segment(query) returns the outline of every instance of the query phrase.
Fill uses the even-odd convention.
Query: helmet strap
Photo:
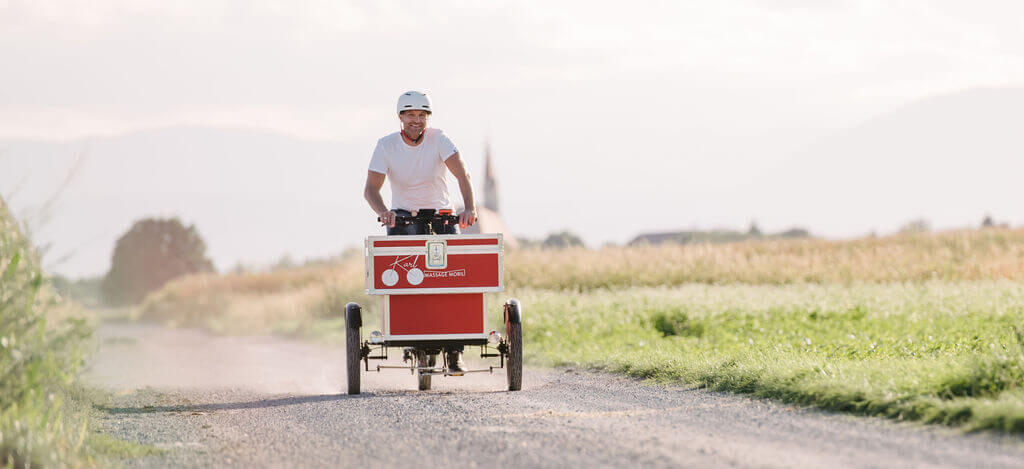
[[[420,140],[422,140],[423,137],[425,133],[425,130],[419,134],[419,136],[415,138],[410,137],[402,128],[401,132],[402,136],[413,142],[414,144],[418,144]]]

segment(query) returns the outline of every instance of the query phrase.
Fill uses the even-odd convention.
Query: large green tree
[[[206,245],[194,226],[185,227],[177,218],[165,219],[148,218],[136,222],[129,231],[118,239],[112,258],[111,267],[103,282],[102,289],[104,298],[108,304],[120,305],[138,302],[148,293],[157,289],[176,277],[192,273],[213,271],[213,264],[206,256]]]

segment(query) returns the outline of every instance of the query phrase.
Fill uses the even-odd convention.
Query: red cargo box
[[[503,243],[501,234],[483,234],[479,235],[440,235],[369,237],[366,242],[366,286],[368,294],[478,293],[503,291]]]
[[[455,294],[385,295],[383,301],[383,328],[384,337],[388,342],[407,341],[485,339],[485,299],[483,293],[461,293]]]
[[[447,340],[486,340],[484,293],[503,291],[503,242],[501,233],[476,235],[441,235],[370,237],[366,239],[366,287],[369,294],[383,295],[382,321],[384,338],[388,343]]]

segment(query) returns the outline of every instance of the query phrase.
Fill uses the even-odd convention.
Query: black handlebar
[[[459,217],[451,213],[437,213],[433,210],[420,210],[414,215],[410,216],[396,215],[395,220],[396,226],[402,226],[419,223],[429,224],[435,221],[439,221],[446,225],[454,225],[459,223]],[[382,221],[380,217],[376,217],[378,222]]]

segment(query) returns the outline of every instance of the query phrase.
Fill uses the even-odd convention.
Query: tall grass
[[[584,291],[596,289],[683,285],[693,283],[721,284],[734,283],[760,284],[955,281],[1002,279],[1024,281],[1024,230],[990,230],[908,235],[846,241],[806,240],[755,241],[727,244],[610,247],[597,250],[516,250],[505,253],[506,285],[511,289],[527,288]],[[282,324],[301,324],[339,314],[346,301],[357,301],[376,312],[377,301],[364,295],[364,270],[361,257],[328,266],[303,267],[266,273],[217,275],[205,274],[182,277],[147,297],[134,314],[139,317],[180,325],[203,326],[219,331],[254,332],[271,330]]]
[[[0,198],[0,466],[54,466],[76,461],[86,435],[83,420],[68,417],[65,407],[67,403],[65,392],[76,376],[80,366],[79,344],[88,332],[84,321],[73,317],[73,311],[64,305],[45,279],[32,246],[12,217],[5,203]]]
[[[517,250],[506,253],[506,283],[510,289],[524,288],[584,291],[596,289],[683,285],[693,283],[723,284],[732,283],[767,284],[817,283],[958,281],[996,279],[1024,281],[1024,230],[993,229],[989,230],[907,235],[846,241],[808,240],[753,241],[733,244],[612,247],[595,250]],[[357,258],[327,266],[302,267],[265,273],[216,275],[204,274],[182,277],[147,297],[134,315],[175,325],[200,326],[224,332],[300,331],[312,322],[336,316],[347,301],[358,301],[375,315],[378,302],[363,293],[363,261]]]
[[[940,233],[925,233],[841,241],[805,239],[753,241],[727,244],[706,244],[611,247],[596,250],[574,249],[563,251],[526,250],[509,253],[506,257],[506,273],[509,287],[587,290],[597,288],[680,285],[690,283],[739,283],[762,284],[879,282],[919,282],[931,280],[959,281],[997,279],[1024,281],[1024,230],[989,229]]]
[[[216,275],[206,274],[188,276],[177,279],[147,297],[133,313],[136,317],[159,321],[172,326],[204,327],[216,332],[233,333],[285,332],[303,334],[318,321],[337,319],[348,301],[357,301],[372,308],[377,303],[365,294],[363,282],[363,265],[361,261],[335,265],[288,269],[265,273]]]

